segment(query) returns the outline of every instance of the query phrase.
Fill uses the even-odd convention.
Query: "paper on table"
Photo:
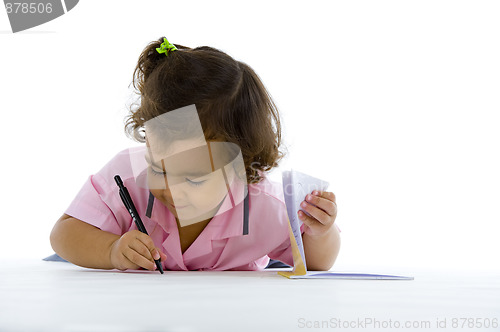
[[[292,271],[281,271],[277,273],[291,279],[306,279],[317,278],[328,279],[367,279],[390,280],[412,280],[413,277],[371,274],[347,273],[340,273],[325,271],[307,271],[306,262],[300,229],[302,222],[298,219],[297,212],[300,208],[300,203],[304,200],[306,195],[310,193],[314,190],[325,191],[329,186],[328,182],[324,181],[294,170],[289,171],[284,171],[282,175],[284,195],[289,222],[289,230],[293,256],[294,266]]]
[[[412,280],[415,278],[406,276],[386,275],[374,274],[352,273],[342,273],[326,271],[309,271],[304,275],[293,275],[295,274],[285,275],[285,276],[291,279],[347,279],[370,280]],[[277,273],[281,274],[280,272]]]

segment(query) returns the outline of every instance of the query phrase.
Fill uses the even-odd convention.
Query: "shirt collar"
[[[211,234],[210,235],[211,240],[217,240],[239,236],[248,234],[249,222],[248,224],[249,210],[249,195],[247,194],[243,202],[241,202],[235,206],[228,209],[224,212],[215,215],[205,228],[202,233],[206,231]],[[161,202],[157,203],[155,198],[150,191],[146,215],[147,217],[161,226],[166,233],[170,234],[175,231],[177,231],[177,223],[175,222],[173,214]],[[221,207],[222,209],[226,204],[231,204],[229,195],[227,195]],[[158,211],[158,209],[162,209],[163,211]]]
[[[214,216],[197,238],[185,252],[181,254],[179,231],[174,215],[169,211],[167,207],[160,202],[155,203],[156,199],[151,192],[149,193],[148,206],[146,210],[146,216],[152,221],[159,225],[168,235],[161,245],[168,251],[171,257],[182,270],[189,270],[186,266],[192,259],[212,253],[213,248],[211,242],[241,236],[248,234],[249,200],[249,194],[245,186],[245,198],[234,206],[234,202],[242,199],[231,194],[238,192],[230,189],[218,211],[223,211]]]
[[[202,233],[206,231],[210,233],[211,240],[217,240],[239,236],[248,234],[249,224],[249,192],[246,183],[244,185],[239,181],[233,181],[223,202],[219,208],[219,211],[206,226]],[[177,226],[176,222],[166,222],[167,220],[162,221],[155,217],[155,209],[160,208],[166,210],[164,216],[169,214],[172,218],[173,215],[161,202],[156,204],[154,195],[149,191],[149,196],[146,216],[157,223],[164,228],[167,233],[171,233]],[[158,207],[154,208],[155,204]]]

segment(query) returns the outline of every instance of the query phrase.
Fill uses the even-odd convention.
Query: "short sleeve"
[[[110,204],[105,202],[106,199],[110,200],[110,189],[107,184],[99,174],[96,174],[89,177],[80,190],[65,212],[66,214],[92,225],[104,231],[107,231],[115,234],[120,235],[124,232],[122,228],[118,222],[114,212],[110,206]]]
[[[144,158],[144,147],[125,149],[116,155],[96,173],[88,178],[68,208],[64,213],[99,228],[104,231],[110,232],[119,235],[123,234],[131,229],[135,226],[130,215],[120,199],[118,192],[118,188],[114,180],[114,175],[120,175],[139,211],[147,200],[147,191],[143,191],[136,186],[132,168],[132,158]]]

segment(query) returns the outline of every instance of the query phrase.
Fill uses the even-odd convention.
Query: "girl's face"
[[[182,226],[185,226],[210,219],[216,214],[228,192],[228,188],[234,179],[235,173],[225,149],[218,149],[216,144],[207,144],[196,147],[197,143],[184,140],[175,142],[169,145],[169,150],[158,154],[158,149],[148,148],[148,152],[145,157],[148,164],[148,185],[151,193],[171,211]]]

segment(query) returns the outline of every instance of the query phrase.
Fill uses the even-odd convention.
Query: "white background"
[[[280,168],[293,168],[329,181],[338,203],[338,224],[342,231],[342,249],[334,268],[349,265],[362,268],[384,266],[396,268],[429,267],[484,269],[498,269],[500,206],[499,112],[500,108],[500,3],[493,1],[247,1],[106,1],[84,0],[64,16],[24,32],[12,34],[6,12],[0,9],[0,104],[2,125],[0,258],[44,257],[52,253],[49,236],[52,226],[65,210],[89,175],[96,172],[118,151],[138,144],[124,136],[123,123],[132,94],[129,86],[138,56],[150,41],[166,36],[171,42],[193,47],[207,45],[218,48],[253,67],[269,90],[282,114],[284,142],[289,154]],[[279,171],[271,174],[279,180]]]

